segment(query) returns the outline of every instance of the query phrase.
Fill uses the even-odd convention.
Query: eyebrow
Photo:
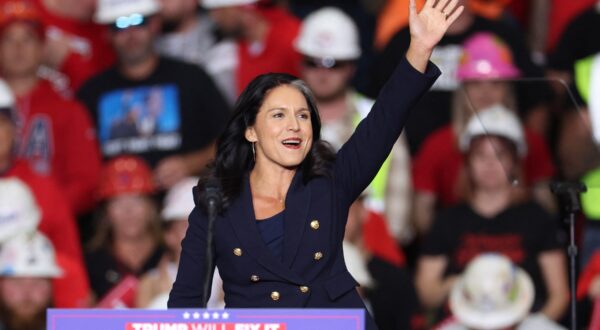
[[[289,110],[289,108],[285,107],[274,107],[267,110],[267,112],[269,112],[277,110]],[[311,111],[307,108],[300,108],[295,112],[309,112]]]

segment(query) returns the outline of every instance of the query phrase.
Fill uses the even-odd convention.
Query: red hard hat
[[[25,0],[0,0],[0,30],[5,28],[7,25],[16,21],[24,21],[33,23],[41,38],[44,38],[44,28],[42,24],[42,19],[39,11],[31,1]]]
[[[140,158],[133,156],[121,156],[107,162],[101,172],[99,188],[99,199],[103,200],[114,197],[118,195],[130,193],[137,194],[150,194],[154,193],[155,189],[152,179],[152,174],[148,165]]]

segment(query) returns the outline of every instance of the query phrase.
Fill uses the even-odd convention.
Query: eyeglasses
[[[112,31],[118,31],[126,29],[132,27],[136,27],[145,26],[148,22],[148,18],[140,14],[137,13],[126,16],[122,16],[117,18],[115,22],[111,25]]]
[[[318,58],[304,57],[302,64],[307,68],[316,68],[337,69],[346,66],[352,62],[350,61],[346,61],[336,60],[330,57]]]

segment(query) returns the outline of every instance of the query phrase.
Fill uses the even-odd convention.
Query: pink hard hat
[[[513,63],[513,58],[510,49],[501,39],[492,33],[484,32],[474,34],[463,43],[463,51],[457,72],[457,77],[459,81],[470,80],[501,79],[508,79],[520,77],[520,71]]]

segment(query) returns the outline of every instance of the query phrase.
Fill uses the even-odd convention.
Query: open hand
[[[460,15],[464,9],[464,5],[457,8],[458,0],[427,0],[422,10],[417,14],[415,0],[410,0],[409,9],[409,23],[411,38],[412,41],[427,49],[433,49],[443,36],[449,27]]]
[[[409,26],[411,37],[411,42],[408,50],[406,56],[411,65],[421,72],[424,72],[428,61],[434,48],[444,35],[449,27],[460,15],[464,9],[462,5],[457,8],[458,0],[427,0],[422,10],[417,14],[415,0],[410,0],[409,7]]]

